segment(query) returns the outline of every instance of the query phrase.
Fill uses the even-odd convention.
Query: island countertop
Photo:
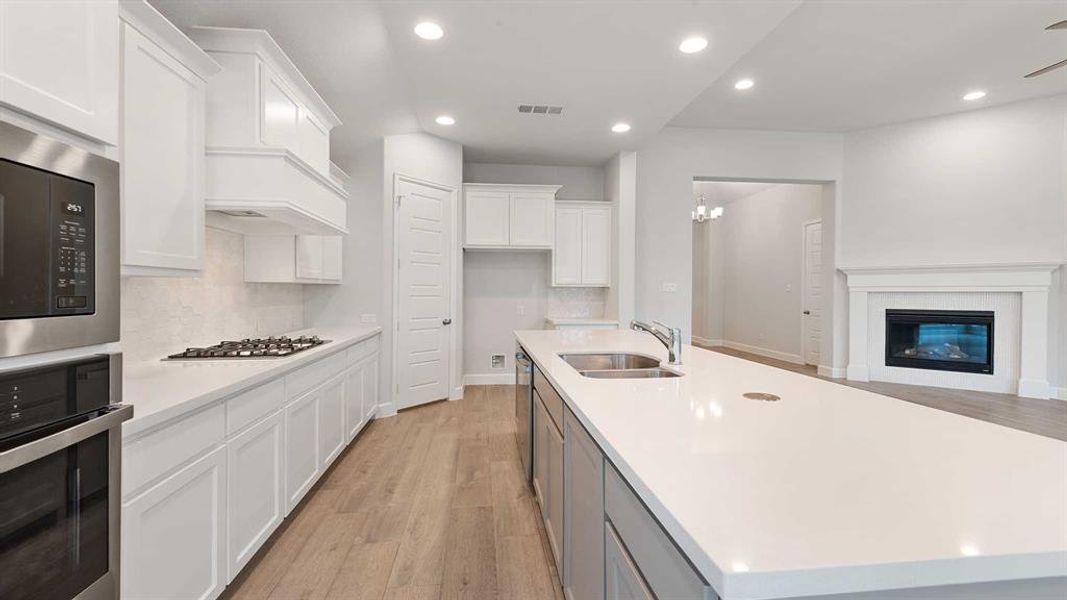
[[[678,378],[614,380],[586,379],[557,355],[564,352],[632,352],[665,359],[666,349],[650,336],[627,330],[516,331],[517,340],[697,569],[725,600],[747,600],[1067,576],[1067,443],[686,345]],[[776,403],[744,399],[744,392],[769,392],[781,397]]]

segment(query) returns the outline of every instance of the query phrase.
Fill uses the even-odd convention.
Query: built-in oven
[[[19,355],[114,342],[119,340],[119,239],[118,164],[105,158],[0,121],[0,357]]]
[[[119,378],[119,355],[92,357],[11,372],[0,372],[0,575],[0,598],[7,600],[80,600],[117,599],[119,595],[119,531],[121,488],[121,423],[132,416],[132,407],[112,403]]]
[[[532,445],[533,367],[533,363],[523,348],[517,344],[515,356],[516,381],[515,398],[516,433],[520,456],[527,482],[532,479]]]

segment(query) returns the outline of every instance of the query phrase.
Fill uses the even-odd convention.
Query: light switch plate
[[[367,314],[361,314],[361,322],[365,324],[377,324],[377,318],[376,314],[369,313]]]
[[[677,283],[671,282],[666,282],[662,284],[662,291],[668,293],[674,293],[678,291]]]

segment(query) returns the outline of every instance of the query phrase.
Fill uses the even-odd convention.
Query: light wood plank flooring
[[[514,386],[470,386],[463,400],[440,402],[401,412],[397,417],[373,421],[305,499],[223,595],[228,599],[446,599],[457,598],[562,599],[536,502],[524,480],[514,435]]]
[[[700,346],[710,350],[819,378],[839,384],[866,390],[933,408],[1061,440],[1067,441],[1067,403],[1060,400],[1023,398],[1015,395],[879,382],[859,382],[828,378],[818,375],[814,366],[800,365],[720,346],[710,347]]]

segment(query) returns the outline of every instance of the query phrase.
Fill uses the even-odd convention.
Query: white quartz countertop
[[[603,380],[585,378],[556,355],[562,352],[634,352],[666,359],[666,349],[646,333],[614,330],[516,331],[517,339],[700,572],[725,600],[748,600],[1003,580],[1067,576],[1067,443],[690,346],[683,347],[682,378]],[[769,392],[782,397],[777,403],[742,399],[744,392]]]
[[[307,329],[287,334],[291,336],[316,335],[331,342],[287,357],[256,359],[168,361],[158,360],[123,363],[123,403],[134,406],[134,417],[123,424],[123,434],[127,437],[135,435],[222,398],[229,396],[347,348],[380,333],[381,327],[336,327]],[[184,348],[174,348],[167,353],[178,352]]]

